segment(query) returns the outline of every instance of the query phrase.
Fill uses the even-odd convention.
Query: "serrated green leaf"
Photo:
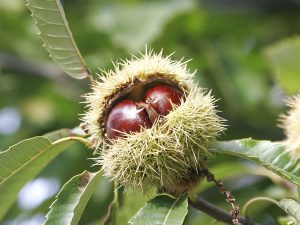
[[[44,225],[55,225],[59,224],[70,225],[76,225],[79,221],[82,214],[90,198],[94,192],[101,177],[101,172],[91,173],[86,171],[81,174],[75,176],[71,179],[64,185],[51,206],[49,212],[46,216],[46,220]]]
[[[238,140],[218,142],[215,146],[216,150],[221,153],[232,155],[252,160],[290,181],[296,184],[300,185],[300,159],[293,157],[287,152],[282,144],[269,141],[261,141],[249,139],[242,139]]]
[[[299,62],[300,56],[300,36],[292,38],[286,39],[272,45],[266,49],[266,55],[274,69],[277,76],[282,86],[288,93],[292,94],[298,92],[300,89],[300,75],[299,77],[300,70],[300,66]]]
[[[289,215],[298,223],[296,224],[300,224],[300,204],[295,201],[296,200],[290,199],[283,199],[279,201],[278,205]]]
[[[132,225],[182,225],[185,217],[189,211],[187,209],[188,205],[187,196],[180,196],[176,199],[171,197],[167,195],[160,195],[151,200],[146,203],[144,207],[139,210],[135,216],[131,218],[132,219],[128,222]]]
[[[43,45],[50,54],[50,57],[68,74],[73,77],[77,79],[82,79],[90,76],[90,73],[73,38],[73,36],[70,29],[62,6],[59,0],[27,0],[27,6],[31,12],[36,24],[36,25],[39,30],[39,34],[45,45]]]
[[[0,154],[0,220],[14,202],[17,196],[17,194],[20,190],[27,182],[33,178],[50,162],[59,154],[76,141],[72,140],[65,139],[61,141],[51,142],[48,138],[44,137],[36,137],[24,140],[12,146],[7,150]]]

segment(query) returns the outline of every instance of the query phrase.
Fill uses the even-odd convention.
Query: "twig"
[[[119,186],[117,181],[115,179],[114,186],[114,198],[110,205],[109,204],[108,210],[106,214],[102,225],[117,225],[117,215],[119,208]]]
[[[231,192],[225,186],[221,180],[216,180],[213,174],[207,170],[202,170],[203,173],[206,177],[208,182],[214,182],[218,187],[220,191],[225,197],[227,202],[231,205],[232,209],[231,211],[232,223],[234,225],[244,225],[240,223],[238,217],[240,210],[239,212],[239,207],[237,206],[235,202],[235,198]]]
[[[111,202],[108,208],[107,212],[103,221],[102,225],[109,225],[111,223],[113,214],[114,202]]]
[[[60,139],[53,142],[52,143],[53,145],[66,141],[71,141],[73,140],[78,141],[82,143],[88,148],[92,150],[94,150],[93,145],[93,143],[92,143],[88,140],[82,137],[76,136],[73,136],[69,137],[65,137]]]
[[[228,213],[224,210],[219,208],[212,204],[206,201],[199,197],[197,197],[195,201],[191,201],[193,200],[189,199],[189,204],[193,207],[209,215],[217,220],[228,224],[232,224],[232,215]],[[258,225],[258,224],[246,218],[239,216],[238,219],[243,225]]]
[[[72,78],[68,76],[57,66],[53,63],[38,61],[29,60],[15,55],[2,52],[0,52],[0,69],[3,69],[9,71],[20,73],[26,75],[42,77],[53,80],[60,83],[74,83]],[[91,71],[87,71],[89,75],[88,76],[89,81],[92,83],[94,82],[93,77],[90,72]],[[82,81],[79,80],[75,83],[89,84],[85,81]]]

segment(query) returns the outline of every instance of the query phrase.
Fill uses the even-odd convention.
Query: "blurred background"
[[[285,112],[284,99],[287,93],[283,86],[288,87],[288,92],[293,93],[293,84],[300,81],[300,74],[291,79],[285,79],[283,85],[266,53],[268,48],[278,41],[295,36],[300,33],[300,0],[252,0],[248,1],[230,0],[182,0],[158,1],[125,0],[121,1],[77,0],[63,0],[63,4],[75,39],[88,65],[93,73],[100,72],[98,68],[112,69],[112,62],[144,51],[146,44],[157,51],[164,50],[165,55],[173,54],[172,59],[193,59],[187,64],[191,70],[197,70],[197,78],[201,86],[211,89],[218,100],[218,111],[227,121],[228,129],[221,139],[226,140],[250,137],[257,139],[282,140],[284,136],[282,130],[277,127],[278,114]],[[72,79],[63,73],[51,60],[43,47],[32,18],[23,0],[0,0],[0,151],[6,150],[10,145],[27,138],[62,128],[72,128],[80,124],[79,115],[85,111],[82,95],[90,90],[88,81]],[[92,171],[98,169],[92,166],[91,154],[83,146],[78,144],[61,155],[48,166],[39,177],[26,185],[19,194],[17,201],[0,225],[38,225],[42,223],[50,205],[62,185],[74,175],[80,173],[85,169]],[[219,178],[223,179],[236,195],[239,205],[256,196],[266,196],[280,198],[295,195],[293,187],[272,174],[250,162],[231,157],[217,156],[210,164],[211,170]],[[108,180],[102,179],[79,224],[99,225],[112,198],[112,185]],[[127,224],[128,219],[142,206],[149,197],[130,193],[123,195],[119,224]],[[251,209],[251,217],[262,224],[279,224],[277,217],[286,215],[274,206],[266,204]],[[221,207],[229,209],[222,197],[215,188],[205,183],[198,189],[205,198]],[[184,223],[190,225],[209,224],[212,219],[192,209]]]

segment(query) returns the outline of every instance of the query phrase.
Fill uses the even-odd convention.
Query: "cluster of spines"
[[[160,190],[165,190],[177,194],[187,191],[203,177],[202,170],[206,168],[207,160],[213,156],[213,144],[217,136],[224,130],[223,119],[218,116],[215,107],[215,101],[211,94],[198,87],[193,80],[194,73],[188,72],[184,60],[174,61],[167,57],[163,57],[161,51],[158,55],[148,51],[139,59],[135,57],[129,61],[124,61],[116,65],[114,70],[102,73],[101,80],[94,83],[92,87],[93,92],[85,96],[87,104],[87,111],[83,118],[94,145],[98,150],[99,156],[95,162],[100,164],[105,175],[125,186],[133,189],[146,191],[155,186]],[[117,139],[109,140],[105,135],[105,114],[111,105],[115,96],[137,80],[145,83],[158,78],[171,82],[184,92],[184,96],[180,105],[173,105],[173,109],[168,115],[161,117],[148,129],[144,128],[139,133],[126,133]]]
[[[112,177],[125,185],[137,190],[147,190],[151,187],[164,188],[174,193],[177,187],[181,186],[181,190],[184,190],[183,183],[190,184],[184,180],[190,180],[192,171],[194,177],[201,176],[201,171],[206,165],[206,160],[210,158],[213,154],[212,144],[218,134],[224,130],[221,118],[217,116],[214,106],[214,100],[209,93],[205,93],[199,88],[194,85],[183,103],[178,106],[174,106],[174,110],[164,118],[153,125],[152,129],[144,129],[141,133],[128,134],[123,138],[119,138],[105,148],[101,154],[99,162],[103,167],[105,175]]]
[[[296,95],[291,97],[287,100],[287,104],[290,109],[286,115],[282,115],[280,118],[280,127],[282,127],[287,137],[287,138],[284,143],[286,146],[287,151],[288,151],[293,155],[299,157],[300,155],[300,92]]]

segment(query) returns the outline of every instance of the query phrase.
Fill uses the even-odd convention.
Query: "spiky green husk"
[[[287,104],[290,108],[290,109],[286,115],[281,116],[280,121],[281,119],[281,124],[279,125],[283,128],[285,133],[287,137],[286,141],[284,142],[286,146],[286,149],[292,153],[290,154],[300,157],[300,93],[290,98],[287,102]]]
[[[162,52],[155,54],[151,51],[146,51],[145,55],[142,55],[141,59],[134,57],[134,59],[125,61],[115,65],[115,70],[113,71],[103,72],[100,77],[100,81],[95,81],[92,87],[92,92],[86,95],[87,111],[82,120],[86,125],[86,127],[93,140],[95,140],[95,147],[98,148],[104,143],[104,119],[105,113],[114,95],[138,79],[139,81],[144,82],[153,78],[157,78],[159,77],[171,81],[182,89],[184,90],[188,90],[191,83],[193,83],[192,78],[194,74],[189,72],[186,67],[186,62],[182,61],[174,61],[170,59],[170,56],[166,57],[162,57]]]
[[[214,100],[210,93],[206,93],[193,82],[193,74],[186,69],[186,63],[181,61],[172,61],[170,57],[162,58],[162,53],[156,54],[148,52],[140,59],[135,58],[131,61],[126,61],[117,65],[114,71],[105,72],[100,81],[93,84],[93,92],[87,95],[88,110],[83,118],[95,147],[99,150],[99,157],[95,161],[100,164],[105,175],[114,179],[126,187],[146,191],[152,187],[178,194],[189,190],[198,183],[202,176],[201,170],[206,168],[206,162],[213,154],[212,146],[218,134],[224,130],[223,120],[217,116],[214,104]],[[161,78],[166,81],[170,81],[184,91],[185,97],[183,102],[177,106],[166,116],[161,118],[149,129],[144,129],[138,133],[131,133],[110,142],[105,136],[104,124],[105,114],[116,95],[136,81],[146,82],[155,78]]]
[[[215,140],[216,136],[223,130],[222,119],[216,115],[214,104],[214,100],[210,94],[193,85],[185,100],[163,119],[162,121],[155,123],[151,129],[144,129],[141,133],[129,134],[124,138],[121,138],[108,145],[103,151],[99,162],[103,167],[104,174],[117,180],[122,184],[137,190],[147,190],[155,185],[158,189],[163,188],[173,193],[184,192],[191,188],[191,181],[200,179],[202,175],[200,170],[206,168],[206,161],[213,155],[212,148],[212,144]]]

